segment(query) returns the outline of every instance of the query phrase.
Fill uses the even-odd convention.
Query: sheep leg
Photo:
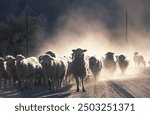
[[[49,80],[46,76],[44,79],[44,86],[47,86],[45,87],[49,89]]]
[[[60,80],[59,80],[55,82],[56,90],[58,90],[60,86],[59,87],[60,84]]]
[[[85,92],[84,84],[83,81],[83,77],[81,81],[82,81],[82,91]]]
[[[55,90],[56,83],[55,82],[57,81],[53,80],[52,81],[52,91],[56,91]]]
[[[60,80],[59,80],[55,82],[56,84],[55,83],[56,88],[56,92],[60,87]]]
[[[23,91],[25,87],[25,81],[26,83],[25,79],[22,79],[21,82],[21,90]]]
[[[32,90],[33,90],[34,80],[34,78],[30,78],[28,81],[29,85],[29,89]]]
[[[15,88],[16,86],[16,79],[13,79],[13,84]]]
[[[10,88],[11,86],[11,78],[8,78],[8,84]],[[7,82],[6,81],[6,83],[7,83]]]
[[[70,85],[71,80],[71,76],[68,76],[68,82]]]
[[[50,93],[53,89],[52,88],[52,83],[50,79],[48,81],[49,89]]]
[[[21,88],[21,81],[22,80],[18,79],[18,88]]]
[[[77,88],[76,92],[79,92],[79,81],[78,77],[75,77],[76,82],[77,86]]]
[[[98,72],[95,76],[95,82],[99,81],[98,80],[99,74],[101,72]]]
[[[7,81],[6,77],[4,80],[4,87],[6,90]]]
[[[41,80],[42,82],[41,77],[38,77],[37,83],[38,81],[38,86],[42,85],[41,84]]]
[[[59,88],[60,90],[61,86],[63,79],[60,79],[58,84],[59,86]]]

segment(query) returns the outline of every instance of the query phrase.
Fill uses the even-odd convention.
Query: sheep
[[[16,57],[16,63],[20,63],[21,60],[26,58],[26,57],[20,54],[19,53]]]
[[[116,56],[118,65],[123,75],[124,73],[127,68],[129,64],[129,62],[127,61],[125,56],[123,55],[118,55],[120,56]]]
[[[134,52],[134,54],[133,59],[136,66],[146,67],[146,61],[145,61],[143,56],[141,54],[140,56],[138,52]]]
[[[56,78],[58,78],[58,86],[61,87],[61,85],[64,78],[65,80],[65,78],[67,74],[68,66],[68,62],[66,58],[64,57],[56,57],[58,58],[54,58],[56,63],[55,66],[56,64]]]
[[[97,77],[98,77],[100,72],[102,68],[102,64],[100,60],[96,59],[97,58],[93,56],[89,58],[89,67],[94,77],[94,80],[97,81]]]
[[[72,58],[70,57],[67,58],[66,56],[67,62],[67,67],[68,65],[66,74],[65,79],[65,81],[64,79],[65,83],[70,84],[71,80],[72,82],[72,77],[71,68]]]
[[[18,81],[18,77],[16,71],[16,66],[15,57],[11,56],[12,55],[7,55],[5,61],[6,59],[6,71],[8,75],[13,81],[13,85],[16,87],[17,86],[16,82]]]
[[[103,60],[104,66],[112,75],[116,69],[116,63],[114,59],[114,53],[110,52],[108,52],[104,55],[106,55],[105,59]]]
[[[43,70],[44,80],[44,82],[47,88],[52,91],[55,90],[54,88],[58,89],[59,87],[60,89],[61,85],[63,79],[66,74],[67,66],[65,64],[65,59],[61,58],[55,58],[48,54],[43,54],[45,55],[40,56],[40,62],[42,66]]]
[[[43,78],[44,80],[43,81],[45,86],[49,89],[51,89],[51,85],[49,81],[52,76],[54,76],[55,68],[55,63],[53,58],[48,54],[45,54],[41,56],[40,55],[39,60],[42,66]]]
[[[33,77],[35,78],[33,78],[36,84],[39,85],[41,84],[42,78],[43,77],[42,72],[42,66],[39,61],[36,57],[30,57],[26,59],[29,60],[30,63],[29,64],[32,68],[33,66],[33,70],[32,71],[34,72]]]
[[[2,79],[4,79],[4,88],[6,88],[7,82],[9,79],[9,86],[10,84],[10,78],[7,73],[5,69],[4,59],[0,57],[0,90],[2,86]]]
[[[84,57],[84,52],[88,51],[85,49],[84,50],[80,48],[77,49],[73,49],[73,51],[72,49],[73,53],[72,57],[73,55],[73,60],[71,64],[71,71],[76,81],[77,87],[76,91],[79,92],[79,79],[81,79],[82,85],[82,91],[85,92],[84,83],[84,81],[83,81],[86,76],[87,73],[86,72],[85,62]]]
[[[38,59],[40,61],[44,60],[43,59],[43,57],[46,53],[47,54],[54,58],[56,57],[55,53],[51,51],[47,51],[44,55],[40,55]]]
[[[27,58],[23,57],[25,56],[17,55],[16,60],[17,64],[16,62],[16,66],[17,74],[21,82],[21,88],[24,89],[25,89],[25,86],[28,85],[29,85],[28,87],[32,88],[33,86],[34,81],[39,78],[42,74],[41,75],[42,67],[37,58],[35,57],[31,57]]]
[[[134,52],[133,60],[134,60],[135,65],[137,65],[138,56],[138,52]]]

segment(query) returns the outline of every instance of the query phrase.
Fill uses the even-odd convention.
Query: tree
[[[26,55],[26,19],[24,13],[23,15],[15,17],[16,16],[12,16],[8,18],[4,21],[0,23],[0,38],[1,42],[0,43],[1,48],[0,49],[0,55],[3,56],[7,55],[8,54],[14,55],[14,56],[20,53],[24,55]],[[43,37],[41,36],[37,36],[38,33],[44,33],[44,25],[41,16],[28,16],[28,31],[29,47],[29,53],[31,52],[30,48],[31,50],[32,48],[32,53],[38,44],[36,43],[40,43],[42,41]]]

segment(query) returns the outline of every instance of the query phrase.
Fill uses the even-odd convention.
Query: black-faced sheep
[[[93,56],[89,58],[89,67],[94,77],[95,81],[97,81],[97,79],[102,68],[102,64],[100,60],[96,59],[97,58]]]
[[[73,56],[73,60],[71,66],[71,71],[76,81],[77,87],[77,93],[79,90],[79,81],[81,78],[82,86],[82,91],[85,92],[84,83],[84,79],[86,76],[86,67],[84,57],[84,52],[88,51],[86,50],[85,50],[78,48],[79,49],[74,50],[76,49],[72,50],[73,51],[73,55],[71,56]]]
[[[16,65],[15,58],[13,56],[9,55],[7,55],[6,58],[6,71],[9,76],[13,81],[13,85],[16,87],[17,84],[15,83],[18,81],[18,77],[16,71]]]
[[[0,90],[2,87],[2,78],[4,81],[4,88],[6,88],[7,82],[8,80],[9,82],[9,86],[10,84],[10,78],[7,73],[5,69],[4,59],[0,57]]]
[[[134,52],[133,61],[134,59],[135,66],[144,67],[146,67],[146,61],[145,61],[143,56],[141,54],[140,56],[138,52]]]
[[[125,56],[124,55],[121,55],[117,56],[117,62],[120,69],[122,73],[123,75],[124,73],[127,68],[129,64],[129,62],[127,61]]]
[[[115,53],[109,52],[105,54],[107,55],[106,56],[104,60],[103,59],[104,66],[112,75],[116,69],[116,63],[114,59],[114,54]]]

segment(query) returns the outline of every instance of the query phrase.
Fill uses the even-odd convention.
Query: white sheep
[[[16,63],[17,61],[16,66],[17,74],[21,82],[21,88],[24,89],[25,89],[25,86],[28,86],[29,88],[33,88],[33,84],[40,75],[41,77],[41,70],[42,66],[41,65],[36,57],[32,57],[26,58],[20,55],[19,54],[16,58]]]
[[[55,58],[48,54],[43,54],[45,55],[40,56],[40,62],[42,66],[44,78],[44,83],[48,89],[49,88],[52,91],[56,90],[61,87],[62,79],[63,81],[65,74],[66,76],[67,71],[67,67],[69,67],[65,64],[67,64],[67,60],[65,63],[65,58],[61,58],[59,56],[59,58],[57,57]]]

